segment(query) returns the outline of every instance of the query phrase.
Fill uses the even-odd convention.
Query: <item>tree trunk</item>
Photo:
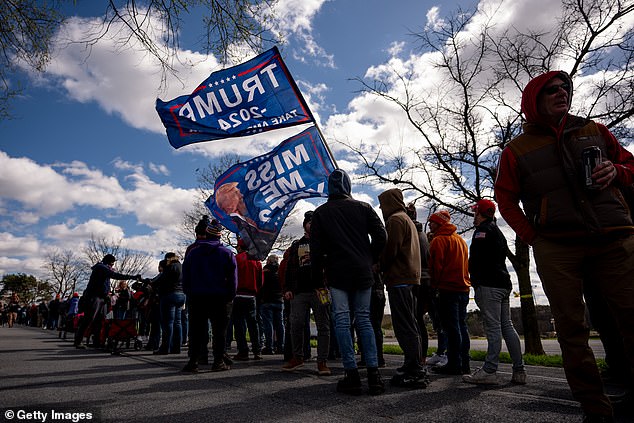
[[[519,287],[520,296],[521,312],[525,344],[525,354],[543,355],[544,353],[539,330],[536,309],[532,289],[529,268],[530,261],[529,252],[529,246],[516,236],[515,243],[515,256],[511,258],[511,262],[517,274]]]

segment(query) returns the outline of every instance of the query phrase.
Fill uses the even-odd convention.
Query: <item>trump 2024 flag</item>
[[[313,122],[313,116],[284,63],[277,48],[273,48],[242,64],[213,73],[190,94],[182,96],[167,102],[157,99],[156,109],[166,129],[170,144],[175,148],[194,143],[248,135],[295,125]]]
[[[311,197],[327,197],[327,179],[335,167],[328,153],[318,130],[313,126],[284,141],[272,151],[266,154],[235,165],[229,169],[215,181],[213,194],[205,203],[214,218],[220,221],[222,225],[239,236],[245,242],[249,256],[259,260],[264,260],[270,251],[288,214],[299,199]]]

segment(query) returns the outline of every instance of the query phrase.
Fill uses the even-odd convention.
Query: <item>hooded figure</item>
[[[394,188],[381,193],[378,197],[386,227],[388,238],[380,258],[381,269],[384,273],[384,281],[387,287],[404,284],[420,285],[421,269],[420,246],[417,229],[412,220],[407,215],[402,193],[400,189]]]
[[[495,184],[495,192],[500,212],[509,224],[525,242],[531,244],[538,234],[551,239],[579,239],[589,236],[604,236],[609,232],[632,226],[630,214],[617,187],[607,187],[614,180],[625,187],[633,183],[634,156],[622,147],[606,127],[588,119],[568,114],[573,92],[573,84],[567,73],[560,71],[551,71],[535,78],[528,83],[522,95],[522,110],[526,118],[522,134],[510,142],[504,150],[500,161],[498,177]],[[586,188],[582,151],[589,147],[598,147],[605,161],[595,168],[594,182],[603,188],[591,190]],[[518,204],[521,199],[523,210]]]
[[[377,262],[386,240],[385,228],[378,216],[369,204],[351,198],[351,182],[347,173],[339,168],[330,173],[328,181],[328,201],[316,209],[312,217],[310,247],[313,271],[321,275],[325,269],[328,285],[343,289],[355,289],[372,287],[374,280],[372,272],[372,265]]]
[[[536,77],[528,83],[522,97],[522,110],[526,118],[522,133],[510,142],[502,152],[495,188],[495,195],[501,215],[522,240],[532,245],[535,262],[555,320],[567,379],[574,398],[579,401],[588,421],[612,421],[612,406],[604,392],[601,377],[588,344],[589,331],[585,316],[586,304],[584,297],[596,296],[607,304],[623,343],[627,347],[628,367],[634,371],[634,289],[631,282],[634,271],[634,226],[628,209],[619,188],[631,185],[634,178],[634,156],[622,147],[610,131],[603,125],[569,113],[572,95],[572,82],[566,72],[554,71]],[[602,157],[598,164],[584,163],[585,151],[599,149]]]
[[[361,382],[357,367],[350,329],[351,325],[350,316],[354,312],[355,324],[368,370],[368,384],[370,394],[376,395],[384,392],[384,385],[379,375],[377,352],[373,329],[369,317],[371,290],[374,283],[373,266],[378,262],[379,256],[386,242],[386,232],[381,220],[369,204],[351,198],[351,182],[349,177],[343,170],[337,169],[330,174],[328,182],[329,197],[327,202],[316,209],[311,219],[310,253],[312,266],[313,278],[319,280],[325,275],[332,297],[332,312],[335,322],[335,332],[341,352],[345,375],[337,384],[337,391],[357,395],[361,393]]]

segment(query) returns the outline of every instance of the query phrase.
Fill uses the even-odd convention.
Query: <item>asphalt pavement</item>
[[[0,330],[0,422],[28,421],[53,422],[73,421],[118,422],[310,422],[479,422],[581,422],[583,413],[572,398],[561,368],[527,366],[528,382],[525,386],[510,384],[511,365],[501,364],[498,372],[501,383],[490,388],[462,383],[461,377],[432,375],[430,385],[425,389],[414,390],[390,386],[388,381],[402,363],[402,356],[386,355],[387,367],[381,372],[387,383],[385,394],[378,396],[347,396],[336,392],[336,381],[344,375],[341,361],[329,362],[333,376],[317,376],[315,361],[307,362],[302,369],[290,373],[281,371],[282,356],[266,356],[260,361],[236,362],[229,371],[212,373],[209,366],[202,366],[199,374],[187,374],[180,371],[187,361],[186,349],[181,355],[154,356],[151,352],[128,350],[118,357],[96,349],[77,350],[69,341],[58,339],[56,332],[18,326]],[[617,422],[632,422],[634,417],[620,416]],[[482,363],[472,362],[473,369]]]

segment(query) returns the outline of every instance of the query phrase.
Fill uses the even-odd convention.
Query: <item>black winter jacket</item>
[[[494,220],[486,220],[476,227],[472,237],[469,256],[469,270],[471,283],[474,288],[480,286],[511,289],[511,280],[506,265],[507,241]]]

